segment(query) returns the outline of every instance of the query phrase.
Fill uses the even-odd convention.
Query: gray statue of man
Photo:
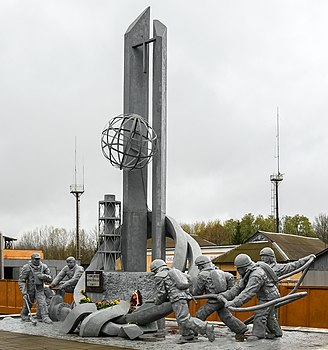
[[[199,273],[194,284],[193,293],[195,295],[210,294],[218,294],[224,292],[233,287],[234,283],[234,277],[231,273],[225,272],[217,268],[210,260],[207,256],[200,256],[195,259],[195,264],[198,268],[200,272]],[[245,337],[245,334],[248,330],[247,326],[237,318],[233,316],[229,310],[225,307],[223,302],[215,299],[210,299],[196,312],[196,317],[204,321],[214,312],[216,311],[222,322],[232,330],[236,335],[236,340],[244,341]]]
[[[172,308],[175,313],[177,322],[179,327],[180,336],[179,343],[186,343],[194,340],[194,334],[200,334],[205,335],[212,343],[215,339],[214,330],[214,326],[197,318],[194,318],[190,316],[188,301],[192,299],[189,289],[191,285],[191,281],[189,276],[174,268],[168,267],[164,261],[160,259],[155,259],[150,266],[151,272],[155,273],[156,292],[155,303],[157,305],[161,304],[169,300],[171,302]]]
[[[31,256],[31,261],[30,261],[22,267],[19,277],[18,282],[19,287],[24,299],[24,304],[20,315],[23,321],[27,321],[28,317],[29,309],[31,309],[33,303],[36,301],[37,311],[37,319],[42,320],[42,322],[50,324],[53,321],[49,318],[44,287],[44,282],[51,282],[52,280],[51,274],[50,270],[47,265],[40,261],[40,254],[34,253]],[[27,307],[26,302],[28,302],[29,308]]]
[[[260,252],[260,254],[261,260],[269,265],[277,275],[279,277],[294,271],[306,264],[311,258],[315,258],[316,257],[313,253],[296,261],[280,264],[277,263],[275,254],[273,250],[269,247],[264,247]]]
[[[82,275],[84,271],[83,267],[78,265],[74,257],[70,256],[66,260],[67,265],[62,269],[54,279],[50,285],[50,289],[58,286],[57,290],[57,294],[58,294],[64,297],[65,292],[72,293],[74,292],[74,289],[78,281]]]
[[[277,286],[278,278],[271,268],[266,263],[257,264],[252,261],[248,255],[244,254],[239,254],[235,259],[234,263],[239,273],[242,277],[236,285],[220,295],[227,299],[226,306],[240,307],[256,295],[258,299],[258,303],[262,304],[280,297],[280,294]],[[275,309],[273,306],[258,310],[254,312],[254,317],[252,335],[246,339],[250,341],[266,337],[266,329],[268,329],[270,333],[276,337],[282,337],[282,330],[276,318]]]

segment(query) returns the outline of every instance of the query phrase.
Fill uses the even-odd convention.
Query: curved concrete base
[[[109,321],[117,317],[124,315],[128,313],[130,307],[130,303],[126,301],[122,301],[118,304],[108,308],[96,311],[89,315],[82,321],[79,333],[80,337],[95,337],[99,336],[102,327]]]
[[[52,321],[64,321],[67,316],[71,311],[71,307],[68,303],[64,303],[63,298],[63,297],[59,295],[56,295],[52,297],[48,310],[49,316]]]
[[[86,303],[84,304],[79,304],[69,313],[64,321],[61,326],[60,331],[60,332],[65,334],[72,333],[74,332],[80,321],[84,319],[85,317],[94,312],[97,311],[97,306],[93,303]]]
[[[118,336],[119,333],[122,326],[121,324],[117,324],[109,321],[101,328],[100,335],[107,336]]]
[[[131,340],[135,339],[143,334],[143,332],[140,327],[135,324],[129,324],[121,326],[118,336],[126,338],[128,338]]]

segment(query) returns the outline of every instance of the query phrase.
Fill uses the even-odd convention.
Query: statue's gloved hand
[[[219,294],[217,298],[219,302],[220,301],[224,307],[234,306],[235,305],[231,302],[233,301],[228,301],[225,297]]]
[[[226,300],[222,295],[218,294],[217,297],[218,307],[221,308],[225,307],[225,304]]]
[[[37,275],[40,280],[45,280],[47,275],[43,274],[44,273],[41,273],[37,274]]]
[[[229,308],[230,307],[235,307],[235,305],[233,301],[227,301],[226,299],[225,307]]]
[[[314,260],[316,257],[316,255],[314,254],[310,254],[309,257],[309,259],[313,258]]]
[[[23,297],[24,298],[28,296],[27,289],[25,285],[24,285],[22,289],[21,288],[21,293]]]
[[[49,275],[40,273],[38,276],[39,279],[43,281],[49,282],[52,281],[52,277]]]

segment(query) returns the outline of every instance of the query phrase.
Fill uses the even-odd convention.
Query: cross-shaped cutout
[[[136,48],[142,46],[143,48],[143,73],[146,73],[147,71],[147,66],[146,68],[147,63],[147,59],[148,55],[147,56],[148,50],[148,49],[147,45],[157,40],[155,39],[157,38],[150,38],[152,39],[148,39],[138,44],[132,46],[132,48]]]

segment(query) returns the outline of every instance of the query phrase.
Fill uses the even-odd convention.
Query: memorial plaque
[[[103,292],[103,271],[86,271],[85,287],[85,291],[88,292]]]

